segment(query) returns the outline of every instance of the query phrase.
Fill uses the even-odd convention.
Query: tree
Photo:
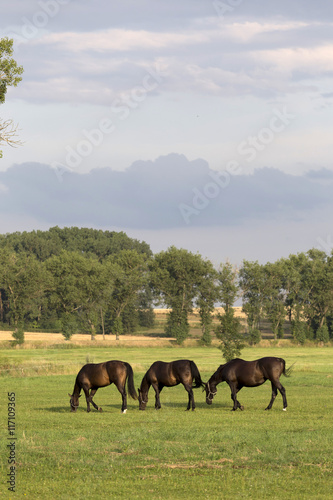
[[[105,299],[105,295],[108,289],[107,277],[100,262],[95,258],[89,258],[84,256],[78,252],[69,252],[64,250],[58,255],[53,256],[46,261],[46,266],[53,278],[53,287],[52,291],[49,295],[49,307],[56,308],[63,324],[64,333],[66,338],[70,338],[70,331],[74,332],[73,323],[80,320],[85,330],[86,325],[93,338],[94,338],[96,330],[96,324],[99,320],[99,311]]]
[[[221,342],[220,348],[227,362],[241,354],[241,350],[244,346],[243,342],[244,338],[241,332],[241,324],[239,318],[235,317],[233,306],[239,295],[239,288],[237,280],[238,275],[237,270],[232,267],[231,263],[228,262],[222,265],[221,264],[218,274],[218,283],[219,299],[224,310],[224,314],[218,314],[218,318],[220,323],[217,327],[215,331],[217,337]]]
[[[284,288],[286,291],[286,302],[294,336],[297,340],[303,339],[306,333],[308,338],[313,338],[313,334],[325,324],[325,322],[329,322],[329,318],[333,311],[333,255],[328,256],[324,252],[317,249],[312,249],[307,252],[289,256],[285,262],[286,270],[284,273]],[[307,325],[306,329],[304,326],[305,321]]]
[[[244,260],[239,273],[239,281],[243,294],[243,311],[247,316],[247,321],[249,329],[249,337],[250,343],[256,343],[260,341],[259,321],[262,316],[263,312],[264,291],[265,285],[265,280],[264,267],[257,262],[258,261],[252,262]]]
[[[204,261],[204,266],[206,266],[206,270],[202,274],[200,282],[198,284],[198,296],[196,300],[196,306],[198,309],[198,313],[200,317],[200,321],[202,333],[201,342],[205,345],[211,345],[212,339],[212,330],[213,314],[215,310],[215,305],[218,300],[218,289],[216,279],[218,275],[211,262],[209,261]]]
[[[212,275],[213,266],[209,261],[205,261],[199,254],[194,254],[184,249],[178,249],[173,246],[166,251],[163,251],[155,255],[150,264],[151,281],[156,295],[170,310],[167,321],[166,332],[170,336],[175,337],[178,344],[182,344],[189,334],[188,314],[192,311],[194,305],[200,296],[203,297],[206,280],[210,280]]]
[[[270,321],[275,339],[283,336],[283,325],[286,317],[285,298],[285,294],[283,288],[283,278],[285,274],[285,269],[284,262],[281,260],[274,263],[268,263],[263,266],[265,285],[263,292],[263,307],[266,318]]]
[[[326,321],[326,317],[333,311],[333,253],[330,257],[323,252],[317,249],[312,249],[307,252],[307,254],[309,261],[309,266],[311,270],[311,288],[309,292],[309,301],[305,304],[304,313],[307,318],[310,325],[313,329],[316,332],[324,326]]]
[[[46,290],[50,287],[50,277],[45,268],[33,255],[22,254],[18,255],[6,249],[0,249],[0,279],[1,301],[6,303],[6,313],[8,322],[16,327],[33,317],[39,317],[41,302]]]
[[[109,257],[106,261],[108,268],[108,272],[113,282],[113,288],[112,292],[107,299],[107,306],[111,314],[111,323],[112,333],[116,334],[116,339],[119,340],[119,335],[123,333],[123,326],[121,316],[125,309],[127,307],[134,302],[137,304],[139,299],[139,294],[143,289],[147,283],[148,279],[147,272],[147,259],[146,254],[139,253],[135,250],[122,250],[117,255]]]
[[[23,67],[17,65],[16,61],[12,58],[13,52],[13,40],[6,38],[0,39],[0,104],[4,104],[8,86],[17,86],[22,79]],[[20,144],[16,139],[16,133],[17,127],[13,124],[12,120],[8,120],[4,121],[0,120],[0,145],[3,143],[13,146]],[[0,159],[2,156],[2,151],[0,151]]]

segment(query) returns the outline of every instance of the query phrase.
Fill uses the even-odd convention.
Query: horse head
[[[217,386],[212,383],[207,382],[207,383],[204,384],[204,389],[206,393],[206,403],[209,405],[211,405],[214,397],[216,394],[217,392],[216,387]]]
[[[68,393],[69,397],[71,398],[70,401],[71,410],[72,412],[76,412],[79,405],[79,397],[82,397],[80,396],[76,396],[72,394],[72,395]]]
[[[148,402],[148,392],[145,392],[145,393],[140,389],[138,389],[139,411],[140,410],[145,410]]]

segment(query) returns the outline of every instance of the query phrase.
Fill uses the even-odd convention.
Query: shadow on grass
[[[76,412],[71,412],[70,406],[52,407],[42,407],[36,408],[36,410],[41,411],[46,411],[52,413],[56,413],[60,414],[67,413],[80,413],[84,412],[88,414],[86,405],[80,405]],[[104,404],[100,407],[102,407],[102,412],[100,412],[94,408],[91,407],[90,413],[104,413],[108,412],[108,409],[116,410],[120,412],[121,410],[121,401],[120,403],[110,404]],[[134,409],[132,406],[128,406],[128,411],[132,411],[140,408],[138,404]]]

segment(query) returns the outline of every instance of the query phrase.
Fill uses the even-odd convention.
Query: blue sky
[[[24,145],[18,148],[3,147],[4,157],[0,162],[0,233],[73,225],[125,231],[131,236],[147,241],[155,252],[174,245],[198,252],[218,263],[228,258],[237,265],[244,259],[267,261],[314,247],[332,250],[332,162],[333,44],[332,39],[333,5],[329,2],[244,0],[125,1],[120,2],[77,0],[13,0],[2,7],[0,35],[14,38],[15,57],[25,70],[21,85],[8,91],[6,102],[0,109],[1,119],[14,118]]]

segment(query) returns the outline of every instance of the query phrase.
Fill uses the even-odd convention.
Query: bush
[[[130,305],[125,308],[121,315],[122,331],[121,333],[129,334],[133,333],[137,329],[139,322],[139,316],[137,310],[133,307],[135,306]]]
[[[248,341],[250,345],[253,345],[258,344],[261,340],[261,334],[259,329],[257,328],[250,328],[249,330],[248,337]]]
[[[19,345],[23,344],[25,340],[24,335],[24,331],[22,326],[20,324],[16,329],[12,334],[12,335],[15,340],[15,344],[19,344]]]
[[[223,356],[227,362],[236,357],[240,356],[242,350],[244,346],[243,339],[244,341],[244,336],[240,330],[240,320],[234,316],[234,311],[231,307],[231,309],[223,315],[217,315],[220,321],[220,325],[216,329],[215,333],[216,333],[217,338],[221,340],[221,344],[219,347],[223,354]]]
[[[139,324],[141,327],[152,328],[154,327],[155,323],[155,315],[153,307],[148,309],[140,309],[138,310],[139,320]]]
[[[200,340],[201,345],[210,346],[212,342],[212,338],[211,331],[210,327],[205,326],[203,329],[203,331],[202,336]]]
[[[293,337],[296,341],[302,345],[304,344],[308,336],[308,327],[306,323],[298,320],[297,320],[292,323],[292,333]]]
[[[63,319],[62,328],[62,335],[64,336],[65,340],[70,340],[73,334],[75,334],[77,331],[77,326],[75,321],[71,319],[67,318],[64,321]]]
[[[114,319],[112,323],[112,331],[111,333],[116,335],[116,340],[119,340],[119,335],[123,334],[123,326],[122,321],[120,317],[118,317]]]
[[[326,324],[318,328],[318,329],[316,333],[316,339],[318,342],[322,342],[325,343],[329,342],[329,331],[327,326]]]
[[[166,327],[165,332],[168,336],[176,338],[177,344],[182,345],[184,341],[188,338],[190,329],[187,318],[187,316],[184,312],[180,314],[172,310],[168,315]]]

